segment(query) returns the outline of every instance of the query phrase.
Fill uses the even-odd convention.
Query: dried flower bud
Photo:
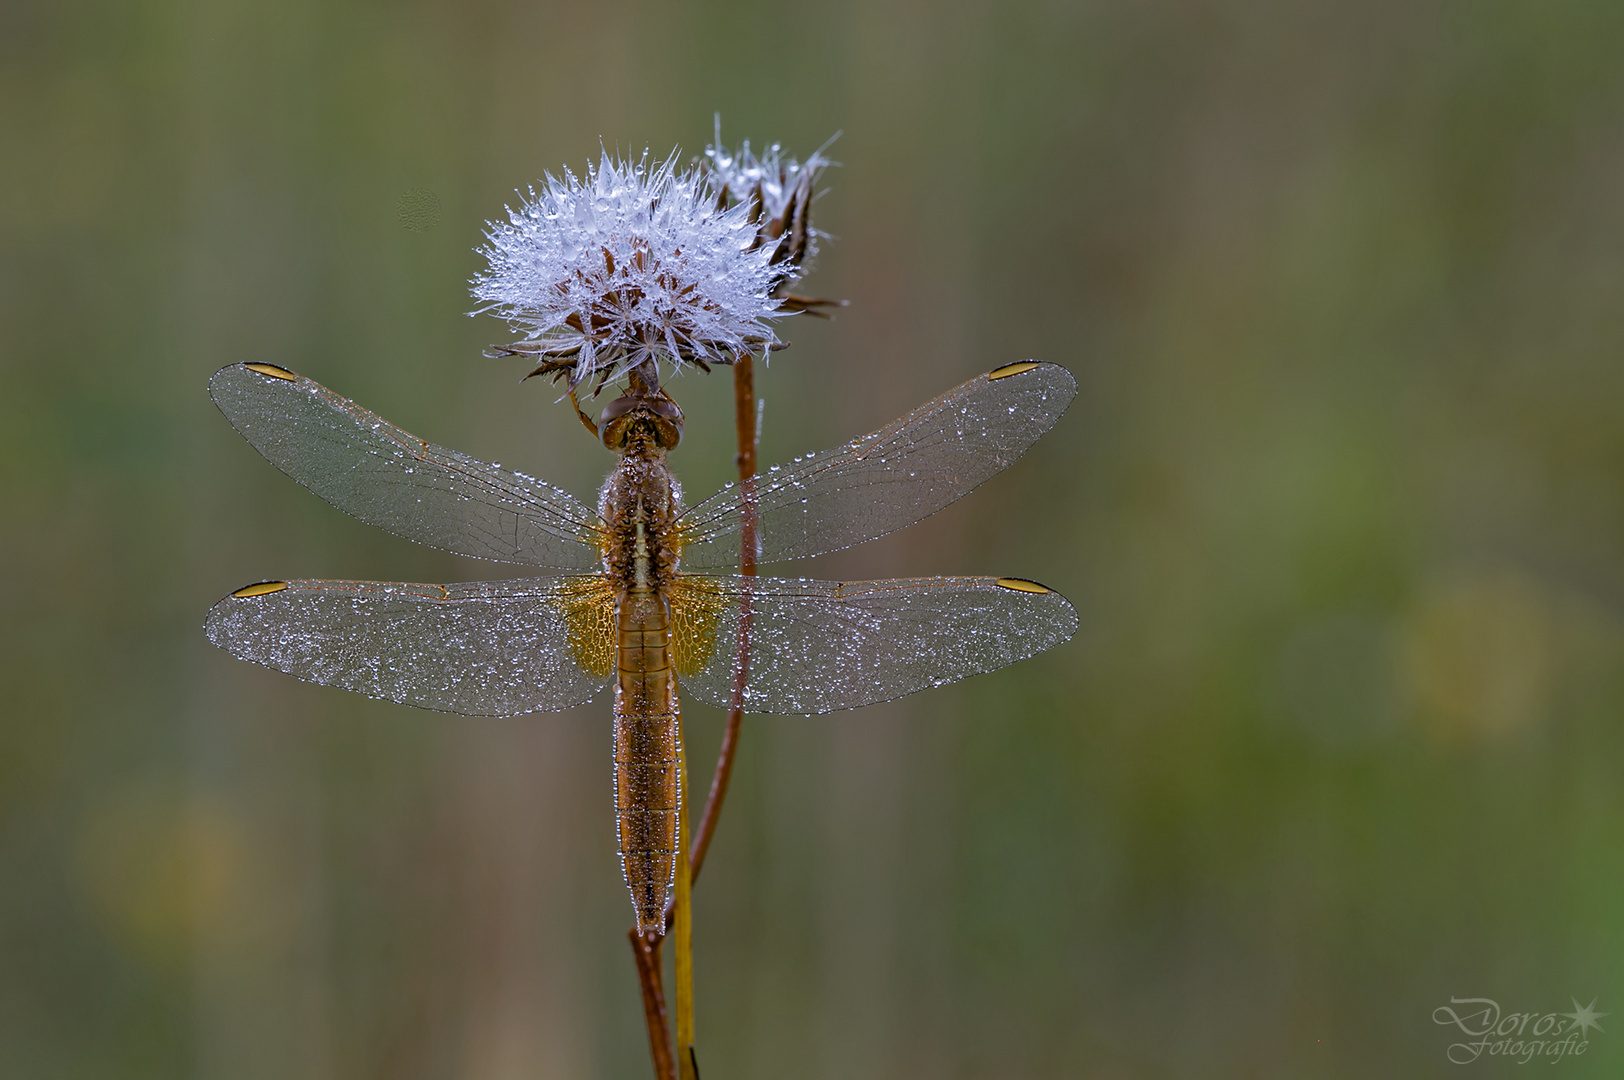
[[[787,287],[806,272],[818,249],[818,241],[828,236],[811,226],[811,207],[816,196],[815,185],[822,171],[833,163],[819,150],[803,162],[785,154],[776,142],[758,157],[746,140],[736,152],[721,145],[719,117],[714,142],[705,149],[703,165],[711,174],[722,207],[746,206],[757,229],[757,246],[772,250],[771,266],[775,274],[772,294],[783,301],[783,311],[805,311],[822,316],[821,307],[843,306],[844,301],[816,300],[790,295]]]

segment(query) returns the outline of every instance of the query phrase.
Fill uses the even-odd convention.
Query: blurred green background
[[[1340,1077],[1461,1075],[1433,1011],[1455,995],[1545,1014],[1597,999],[1605,1031],[1549,1075],[1615,1077],[1624,1067],[1624,240],[1624,6],[1608,2],[1089,2],[781,4],[26,3],[0,5],[0,554],[12,576],[0,612],[0,1075],[10,1078],[648,1077],[612,824],[608,699],[567,714],[490,722],[422,713],[284,679],[211,649],[199,630],[207,606],[242,583],[287,575],[444,581],[512,574],[404,543],[336,513],[260,460],[209,403],[206,378],[230,360],[270,361],[306,373],[426,438],[592,493],[611,460],[516,362],[480,358],[507,330],[466,314],[482,225],[536,177],[609,149],[699,152],[720,110],[727,140],[781,141],[802,156],[842,129],[816,223],[836,236],[803,290],[853,301],[834,323],[795,320],[765,373],[764,462],[830,445],[878,426],[978,371],[1032,356],[1068,365],[1083,388],[1068,416],[1013,470],[921,527],[791,572],[850,578],[959,572],[1029,575],[1065,591],[1083,615],[1076,640],[1032,662],[897,704],[813,720],[750,719],[727,811],[696,895],[699,1046],[706,1078]],[[726,373],[676,384],[692,422],[674,465],[698,497],[730,474]],[[715,752],[719,715],[693,706],[688,724],[698,787]],[[1465,1071],[1493,1076],[1540,1068],[1484,1058]]]

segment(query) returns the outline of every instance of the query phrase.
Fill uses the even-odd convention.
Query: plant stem
[[[634,928],[628,933],[639,978],[652,1059],[657,1080],[674,1080],[675,1072],[669,1037],[669,1031],[661,978],[660,949],[662,938],[651,935],[645,938]]]
[[[745,355],[734,364],[735,388],[735,415],[738,450],[736,457],[742,493],[740,574],[746,576],[756,575],[757,531],[755,489],[757,426],[756,399],[753,388],[753,361]],[[702,818],[690,852],[693,876],[696,880],[705,858],[728,788],[743,717],[743,693],[747,678],[748,647],[751,616],[746,595],[740,617],[739,653],[734,686],[716,767]]]

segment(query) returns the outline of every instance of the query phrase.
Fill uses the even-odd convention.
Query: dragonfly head
[[[634,381],[633,387],[620,397],[609,403],[601,414],[598,425],[599,436],[605,447],[620,453],[625,453],[642,445],[664,451],[673,450],[681,440],[683,415],[675,401],[661,389],[650,389]]]

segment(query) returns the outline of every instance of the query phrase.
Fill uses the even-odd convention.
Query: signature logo
[[[1589,1047],[1589,1031],[1603,1032],[1598,1020],[1610,1014],[1596,1011],[1596,1000],[1583,1007],[1573,998],[1574,1012],[1503,1012],[1496,1000],[1485,998],[1451,998],[1449,1006],[1441,1006],[1432,1013],[1436,1024],[1456,1027],[1469,1040],[1450,1044],[1446,1055],[1452,1063],[1466,1065],[1484,1056],[1506,1058],[1525,1064],[1537,1057],[1554,1063],[1563,1057],[1582,1055]]]

